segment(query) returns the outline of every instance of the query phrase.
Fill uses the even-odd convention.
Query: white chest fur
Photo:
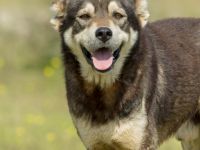
[[[91,150],[95,149],[96,150],[100,150],[103,148],[94,148],[94,146],[100,143],[105,143],[103,144],[109,145],[115,149],[118,150],[119,146],[120,144],[120,149],[137,150],[140,148],[144,136],[145,128],[147,124],[147,117],[143,107],[140,112],[133,112],[128,118],[120,120],[115,120],[108,123],[104,125],[94,126],[92,126],[90,122],[86,121],[83,119],[77,119],[73,118],[74,122],[82,140],[86,147]],[[118,148],[115,148],[116,145]]]

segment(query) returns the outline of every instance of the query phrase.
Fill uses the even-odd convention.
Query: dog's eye
[[[88,14],[84,14],[79,16],[78,17],[83,20],[87,20],[91,19],[91,16]]]
[[[114,18],[118,20],[122,19],[124,16],[123,14],[122,16],[122,14],[118,12],[114,12],[113,15]]]

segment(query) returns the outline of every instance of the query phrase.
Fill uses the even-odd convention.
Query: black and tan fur
[[[182,143],[184,150],[200,150],[200,43],[200,19],[186,18],[169,19],[152,23],[146,23],[149,16],[146,0],[58,0],[53,3],[53,7],[56,12],[56,16],[52,21],[56,28],[60,32],[62,43],[62,50],[64,63],[68,103],[73,122],[82,141],[88,150],[154,150],[167,139],[175,134]],[[120,49],[120,54],[112,67],[104,72],[100,72],[93,67],[84,56],[82,47],[86,47],[89,53],[94,53],[96,49],[103,47],[108,47],[113,53],[116,48]],[[111,29],[114,35],[106,42],[99,41],[92,33],[102,27],[106,27]],[[114,15],[115,10],[119,13]]]

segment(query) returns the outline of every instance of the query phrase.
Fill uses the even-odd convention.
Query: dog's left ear
[[[137,16],[139,19],[141,26],[142,27],[143,27],[147,24],[149,16],[150,16],[148,9],[148,3],[147,1],[149,0],[134,0],[135,12]]]
[[[62,24],[65,16],[66,16],[66,8],[69,0],[54,0],[52,3],[52,4],[51,8],[54,13],[55,13],[54,17],[50,20],[50,22],[53,26],[55,29],[55,30],[59,31]]]

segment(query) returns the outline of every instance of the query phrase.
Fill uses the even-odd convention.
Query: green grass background
[[[49,22],[52,14],[49,10],[51,0],[17,0],[13,1],[9,0],[0,0],[0,150],[84,150],[83,146],[77,136],[68,113],[67,105],[65,95],[65,90],[63,74],[63,70],[60,59],[59,36],[52,28]],[[200,16],[200,0],[166,0],[149,0],[150,6],[151,20],[155,20],[168,17],[172,17],[191,16],[196,17]],[[173,139],[161,146],[160,150],[180,150],[180,144]]]

